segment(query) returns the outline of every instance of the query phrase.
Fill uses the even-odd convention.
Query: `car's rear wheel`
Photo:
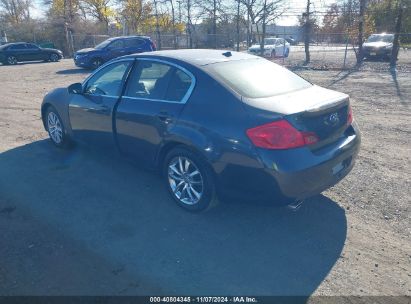
[[[286,59],[289,55],[289,50],[288,47],[285,51],[284,57],[286,57]]]
[[[64,148],[69,146],[70,140],[67,134],[62,120],[57,111],[53,106],[49,106],[46,112],[45,121],[47,131],[51,140],[56,147]]]
[[[59,61],[59,57],[58,55],[53,53],[54,54],[50,54],[49,59],[51,62],[57,62]]]
[[[165,158],[163,166],[163,174],[169,192],[178,205],[183,208],[190,211],[201,211],[206,209],[212,205],[216,200],[215,188],[213,175],[206,161],[188,149],[178,147],[170,151]]]
[[[18,62],[16,57],[14,56],[8,56],[6,59],[7,64],[12,65],[16,65]]]
[[[92,65],[93,69],[97,69],[99,67],[103,64],[103,61],[99,58],[95,58],[94,60],[93,58]]]

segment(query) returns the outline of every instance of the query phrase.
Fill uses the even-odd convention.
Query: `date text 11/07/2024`
[[[150,303],[258,303],[258,300],[254,297],[232,296],[234,297],[210,297],[202,296],[200,297],[150,297]]]

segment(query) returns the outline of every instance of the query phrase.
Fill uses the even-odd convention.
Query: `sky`
[[[277,20],[276,25],[285,25],[289,26],[292,25],[296,25],[298,22],[297,16],[301,15],[301,13],[305,11],[307,2],[307,0],[284,0],[285,6],[286,4],[287,9],[284,15]],[[320,14],[326,11],[326,9],[329,5],[338,1],[339,0],[311,0],[311,5],[310,10],[319,12]],[[36,18],[45,16],[46,5],[42,4],[42,0],[35,0],[34,2],[35,4],[31,11],[32,17]]]

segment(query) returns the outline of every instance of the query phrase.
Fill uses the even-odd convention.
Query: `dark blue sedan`
[[[74,54],[74,61],[76,66],[86,68],[95,69],[97,68],[109,60],[129,54],[147,52],[156,50],[156,46],[150,37],[142,36],[126,36],[122,37],[115,37],[107,39],[93,48],[81,49]]]
[[[72,140],[84,141],[104,151],[115,146],[124,154],[147,167],[159,170],[172,197],[180,206],[192,211],[205,210],[221,194],[255,200],[270,200],[278,204],[291,204],[317,194],[339,182],[353,167],[360,145],[360,133],[353,118],[348,95],[311,84],[283,67],[259,57],[242,53],[213,50],[180,50],[154,52],[122,57],[105,64],[84,81],[65,88],[56,89],[45,96],[41,109],[44,125],[53,143],[59,147],[68,147]]]

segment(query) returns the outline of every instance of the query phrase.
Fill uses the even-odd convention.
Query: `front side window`
[[[11,50],[25,50],[27,49],[25,44],[17,44],[19,45],[14,45],[10,46],[9,50],[10,49]]]
[[[141,39],[135,38],[129,38],[124,41],[125,47],[138,47],[143,45],[144,43],[145,42]]]
[[[131,76],[125,95],[129,97],[159,100],[177,102],[181,102],[188,91],[192,83],[192,79],[188,74],[176,67],[164,63],[151,61],[141,60]]]
[[[85,94],[96,95],[119,96],[122,86],[124,82],[125,75],[132,61],[123,61],[121,62],[114,63],[100,70],[89,79],[86,85]]]

